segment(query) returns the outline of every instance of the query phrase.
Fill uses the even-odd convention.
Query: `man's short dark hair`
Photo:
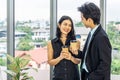
[[[99,24],[100,22],[100,17],[101,15],[100,10],[97,5],[94,5],[96,4],[89,2],[87,2],[80,7],[78,7],[78,11],[80,11],[82,13],[86,20],[89,18],[91,18],[94,22],[94,24]]]

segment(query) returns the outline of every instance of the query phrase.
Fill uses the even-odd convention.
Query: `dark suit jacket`
[[[86,58],[86,65],[89,72],[88,80],[110,80],[110,76],[111,60],[111,45],[110,43],[107,35],[101,26],[101,24],[96,30],[93,35],[90,43],[89,46]],[[79,54],[79,56],[82,60],[81,61],[81,69],[82,67],[83,62],[86,49],[86,43],[84,48],[82,53],[81,51]]]

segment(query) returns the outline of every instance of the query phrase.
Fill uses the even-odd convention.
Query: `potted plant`
[[[28,76],[28,72],[25,71],[31,68],[26,67],[30,60],[30,55],[27,55],[27,54],[21,57],[20,56],[16,57],[13,57],[7,54],[7,58],[9,63],[8,66],[7,64],[8,70],[4,71],[9,75],[10,75],[12,80],[33,80],[35,79],[31,76]],[[35,70],[37,70],[36,68]],[[34,69],[34,68],[33,67],[33,69]]]

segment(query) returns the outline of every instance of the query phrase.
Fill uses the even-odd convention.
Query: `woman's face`
[[[67,34],[71,31],[72,27],[72,24],[70,20],[64,20],[60,25],[59,23],[59,27],[62,34],[69,35]]]

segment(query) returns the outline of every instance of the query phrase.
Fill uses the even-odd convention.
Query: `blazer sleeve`
[[[77,58],[81,59],[82,57],[82,51],[78,50],[78,55],[76,55],[76,59]]]
[[[98,48],[98,52],[97,53],[99,54],[100,62],[97,67],[95,71],[94,71],[89,74],[88,80],[97,80],[97,77],[98,79],[101,75],[102,77],[106,75],[107,76],[106,72],[109,73],[110,73],[111,63],[111,45],[109,41],[108,37],[104,36],[101,37],[99,37],[97,45],[99,46],[97,46]]]
[[[71,54],[73,55],[71,56],[75,56],[73,57],[77,58],[81,59],[82,57],[82,51],[78,50],[78,55]],[[72,53],[71,50],[70,52]]]

